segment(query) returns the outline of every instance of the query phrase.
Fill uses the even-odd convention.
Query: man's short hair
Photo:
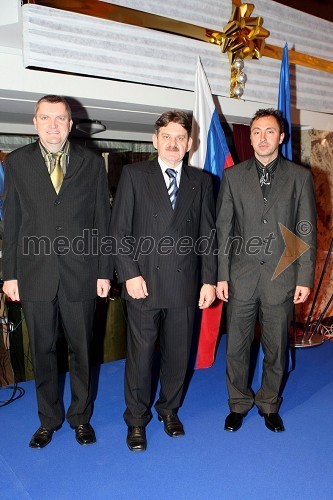
[[[35,106],[35,117],[36,117],[39,107],[42,102],[55,103],[63,103],[67,111],[69,120],[73,119],[72,118],[71,113],[71,109],[67,101],[64,97],[56,95],[47,95],[45,96],[44,96],[38,100]]]
[[[273,108],[267,108],[265,109],[260,109],[256,112],[251,120],[250,124],[250,128],[252,128],[253,122],[258,119],[260,118],[272,116],[275,118],[278,124],[280,132],[280,134],[284,132],[284,124],[281,112]]]
[[[155,131],[157,136],[159,131],[160,127],[165,127],[171,123],[177,123],[181,125],[187,132],[189,137],[191,134],[192,126],[188,116],[185,112],[181,111],[173,110],[175,111],[168,111],[163,113],[158,119],[155,123]]]

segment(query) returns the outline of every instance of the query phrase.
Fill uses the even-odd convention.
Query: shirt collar
[[[69,154],[70,144],[69,140],[67,138],[66,140],[58,152],[62,152],[66,155],[68,155]],[[45,156],[54,154],[47,150],[41,142],[39,139],[39,145],[43,156],[45,159]]]
[[[180,178],[182,166],[183,162],[182,161],[175,167],[171,167],[166,164],[159,156],[158,158],[158,162],[162,170],[163,174],[165,174],[166,170],[170,168],[172,168],[178,172],[178,179]]]
[[[266,165],[263,165],[255,156],[255,161],[257,168],[264,169],[265,169],[271,174],[273,174],[275,171],[279,163],[279,154],[276,158]]]

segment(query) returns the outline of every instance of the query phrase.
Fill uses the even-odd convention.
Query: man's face
[[[266,165],[275,159],[278,154],[278,149],[284,138],[284,133],[280,133],[279,126],[277,121],[274,116],[265,116],[254,121],[251,127],[250,137],[252,146],[255,152],[255,157],[262,163]]]
[[[36,115],[33,119],[33,121],[41,142],[46,149],[51,152],[55,152],[59,151],[66,140],[72,127],[72,120],[70,120],[65,106],[63,102],[55,103],[50,103],[42,101],[39,106]]]
[[[158,150],[158,155],[168,166],[173,167],[177,166],[182,160],[192,144],[192,139],[188,137],[187,131],[178,123],[171,122],[165,127],[160,128],[157,135],[153,134],[153,146]]]

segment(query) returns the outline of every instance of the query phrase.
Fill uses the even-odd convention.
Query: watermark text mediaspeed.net
[[[97,229],[85,229],[81,234],[70,239],[65,236],[60,235],[52,239],[46,236],[23,236],[23,256],[36,256],[57,254],[62,255],[72,254],[85,257],[102,255],[111,256],[131,256],[133,261],[139,261],[140,257],[149,255],[155,252],[162,256],[167,256],[173,253],[182,257],[193,253],[199,256],[208,255],[213,252],[215,256],[221,254],[226,256],[230,254],[238,255],[245,254],[251,256],[261,255],[268,256],[274,254],[274,243],[279,237],[272,232],[268,233],[265,237],[254,235],[245,241],[241,236],[229,236],[224,247],[219,249],[215,248],[216,229],[212,229],[208,236],[201,236],[196,239],[189,236],[182,236],[177,239],[169,235],[165,235],[158,239],[148,235],[137,238],[129,235],[118,239],[110,235],[100,237]],[[279,229],[285,243],[285,247],[272,278],[273,280],[310,248],[308,244],[279,222]],[[306,236],[312,231],[312,225],[306,221],[301,221],[296,228],[301,235]]]

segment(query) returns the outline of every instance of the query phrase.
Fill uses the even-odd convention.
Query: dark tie
[[[54,163],[53,165],[53,169],[50,175],[54,188],[57,194],[59,193],[63,180],[64,174],[63,176],[63,171],[61,165],[61,159],[64,153],[63,152],[59,152],[52,155]]]
[[[170,199],[171,204],[173,209],[175,208],[176,200],[179,188],[178,188],[176,180],[177,172],[176,170],[169,168],[165,170],[167,171],[166,172],[169,177],[170,181],[168,189],[168,192]]]
[[[269,196],[271,185],[271,176],[269,170],[266,168],[262,169],[261,168],[260,185],[262,190],[264,201],[265,205],[266,204]]]

